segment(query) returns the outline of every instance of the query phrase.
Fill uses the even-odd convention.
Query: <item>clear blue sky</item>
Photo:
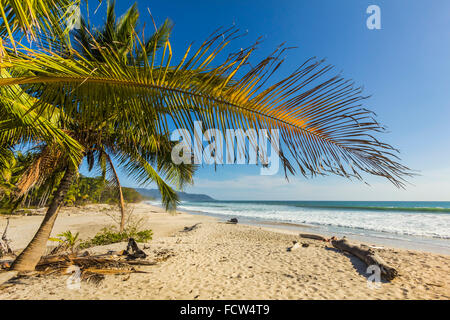
[[[168,16],[175,24],[171,40],[174,51],[181,55],[192,40],[198,45],[212,32],[219,27],[235,24],[242,30],[248,30],[248,35],[235,45],[250,45],[261,35],[265,39],[259,50],[261,57],[267,55],[278,45],[283,42],[298,48],[289,52],[288,58],[279,76],[288,74],[311,56],[324,57],[348,78],[354,79],[356,83],[364,86],[366,94],[373,95],[364,105],[378,114],[378,120],[389,127],[390,133],[382,135],[382,139],[400,149],[402,162],[411,168],[420,171],[421,176],[410,179],[414,186],[408,186],[406,191],[398,190],[387,181],[380,178],[369,178],[370,187],[358,181],[350,181],[337,177],[329,177],[306,180],[302,177],[291,177],[289,184],[281,175],[259,176],[259,167],[227,165],[216,168],[206,165],[196,173],[194,186],[187,188],[188,192],[206,193],[218,199],[316,200],[450,200],[450,0],[380,1],[348,0],[344,1],[268,0],[247,1],[243,0],[211,0],[207,1],[163,0],[144,1],[137,0],[141,15],[141,23],[146,22],[147,30],[151,30],[152,24],[147,8],[151,11],[159,26]],[[381,8],[381,30],[369,30],[366,26],[366,8],[373,3]],[[91,19],[96,24],[100,24],[104,16],[105,2]],[[121,14],[133,3],[129,1],[117,1],[117,15]],[[124,174],[120,173],[123,184],[127,186],[137,185]],[[87,173],[84,165],[81,172]]]

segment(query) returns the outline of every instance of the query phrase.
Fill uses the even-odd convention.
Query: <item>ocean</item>
[[[427,250],[450,254],[450,202],[428,202],[354,201],[227,201],[193,202],[183,201],[179,206],[180,210],[196,214],[211,215],[223,220],[227,220],[234,217],[243,223],[266,226],[271,224],[275,226],[293,229],[310,229],[310,231],[328,235],[347,236],[372,240],[377,243],[393,244],[397,246],[413,249],[422,248]]]

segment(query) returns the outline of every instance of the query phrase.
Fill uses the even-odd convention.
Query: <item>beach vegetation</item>
[[[70,250],[71,252],[75,252],[77,248],[80,241],[79,240],[79,232],[78,232],[74,234],[69,230],[64,232],[57,235],[57,238],[49,238],[50,241],[58,242],[59,246],[54,249],[61,250],[62,248],[65,250]]]
[[[131,237],[137,242],[142,242],[144,243],[150,241],[152,238],[153,232],[149,229],[139,230],[135,227],[127,228],[122,232],[118,231],[114,226],[110,227],[104,228],[99,232],[92,238],[84,241],[80,243],[80,249],[84,249],[95,246],[107,245],[110,244],[128,241]]]

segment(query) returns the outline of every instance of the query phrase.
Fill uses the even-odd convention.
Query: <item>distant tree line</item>
[[[80,205],[92,203],[99,203],[118,204],[118,191],[116,187],[107,183],[109,182],[101,177],[88,177],[80,175],[71,186],[65,198],[65,205]],[[134,203],[139,202],[144,200],[144,197],[133,188],[122,187],[122,191],[125,202]]]

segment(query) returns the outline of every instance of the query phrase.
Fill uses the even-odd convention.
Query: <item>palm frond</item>
[[[273,54],[251,67],[248,62],[257,45],[251,46],[227,57],[223,63],[212,66],[219,53],[236,37],[236,30],[231,29],[214,35],[202,44],[199,49],[189,57],[189,48],[179,64],[171,66],[172,53],[170,43],[166,42],[158,66],[156,49],[143,63],[132,65],[117,59],[117,52],[109,48],[97,47],[102,56],[102,62],[90,61],[75,53],[77,59],[67,60],[53,53],[32,52],[33,58],[25,54],[11,55],[11,62],[15,67],[26,68],[34,76],[0,79],[0,86],[21,85],[24,89],[38,92],[42,103],[56,103],[64,107],[64,111],[70,116],[83,113],[86,122],[94,116],[114,113],[117,123],[136,128],[151,135],[160,135],[170,131],[170,125],[194,131],[193,120],[202,120],[205,129],[216,128],[224,130],[234,128],[264,130],[279,129],[282,145],[278,151],[286,170],[294,173],[293,161],[304,176],[333,173],[349,178],[363,179],[362,173],[366,173],[386,178],[399,188],[404,186],[406,176],[411,175],[409,169],[398,162],[397,149],[381,141],[374,135],[385,130],[375,119],[375,115],[361,105],[365,99],[361,89],[339,75],[329,75],[334,68],[321,60],[309,59],[288,77],[271,85],[267,84],[281,64],[286,48],[281,46]],[[285,155],[284,150],[288,150],[290,155]]]
[[[179,201],[177,193],[172,188],[160,175],[156,169],[144,158],[139,153],[131,154],[127,153],[119,156],[119,160],[120,166],[124,168],[130,177],[134,178],[137,183],[141,185],[146,185],[153,182],[156,183],[161,195],[162,203],[167,211],[172,212],[175,210]]]
[[[58,149],[51,146],[43,146],[40,151],[36,153],[32,162],[22,175],[17,183],[17,188],[16,197],[19,198],[28,193],[32,188],[41,186],[45,182],[56,172],[58,172],[58,168],[64,167],[64,160],[63,153]]]
[[[52,33],[58,30],[62,30],[67,34],[69,30],[64,30],[65,22],[73,18],[76,13],[72,8],[80,5],[80,0],[0,0],[0,37],[9,39],[10,44],[15,47],[17,39],[23,37],[24,35],[28,37],[29,41],[37,39],[37,35],[43,32]]]
[[[0,141],[1,145],[11,145],[35,141],[44,141],[49,144],[55,144],[67,152],[68,157],[77,165],[80,161],[83,147],[56,124],[57,119],[56,114],[60,115],[61,109],[58,114],[48,108],[42,110],[46,113],[37,114],[33,106],[38,99],[27,94],[17,85],[0,88],[0,115],[3,117],[0,121]],[[9,78],[12,76],[4,69],[0,69],[1,78]]]

